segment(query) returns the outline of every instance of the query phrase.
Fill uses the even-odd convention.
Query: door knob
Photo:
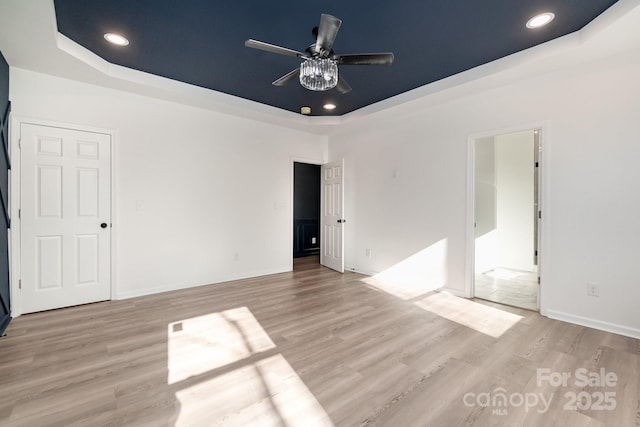
[[[346,220],[344,219],[338,219],[337,222],[340,223],[346,223]]]
[[[101,222],[100,227],[104,229],[105,228],[107,228],[107,223],[102,223]]]

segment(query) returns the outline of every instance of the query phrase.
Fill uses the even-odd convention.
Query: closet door
[[[111,135],[77,130],[23,123],[21,127],[21,271],[23,312],[26,313],[111,299]]]

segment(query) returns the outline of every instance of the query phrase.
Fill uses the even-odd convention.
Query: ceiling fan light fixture
[[[334,110],[336,108],[336,104],[331,103],[328,103],[324,104],[323,108],[327,110]]]
[[[554,13],[549,12],[545,12],[534,16],[526,22],[526,27],[532,29],[541,27],[546,25],[550,23],[555,17]]]
[[[338,70],[336,61],[328,58],[309,58],[301,63],[299,79],[302,86],[313,91],[325,91],[334,88],[338,82]]]

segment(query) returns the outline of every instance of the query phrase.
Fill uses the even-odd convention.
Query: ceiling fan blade
[[[247,47],[261,50],[277,54],[294,57],[306,57],[307,55],[297,51],[290,49],[267,43],[251,39],[245,41],[245,46]]]
[[[393,63],[394,57],[393,53],[388,52],[388,53],[360,54],[335,55],[334,58],[340,65],[389,65]]]
[[[293,79],[298,77],[300,73],[300,68],[298,67],[280,78],[271,83],[276,86],[283,86]]]
[[[341,94],[345,94],[351,91],[352,89],[351,87],[342,76],[339,76],[336,88]]]
[[[330,53],[342,21],[334,16],[326,14],[321,14],[321,18],[315,47],[317,53],[320,53],[322,57],[327,57]]]

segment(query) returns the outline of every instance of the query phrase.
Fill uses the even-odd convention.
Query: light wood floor
[[[114,301],[22,316],[14,320],[0,342],[0,426],[85,426],[112,425],[153,426],[273,426],[322,425],[351,426],[521,426],[639,426],[640,341],[553,320],[528,311],[431,292],[409,300],[401,300],[362,282],[363,276],[353,273],[339,274],[318,265],[316,259],[297,260],[294,272],[119,301]],[[615,386],[577,385],[576,371],[615,373]],[[571,374],[566,385],[555,385],[537,376],[538,368],[552,375]],[[604,410],[586,409],[587,397],[594,403],[608,392]],[[583,392],[581,409],[570,409],[572,395]],[[551,404],[532,403],[541,396]]]
[[[504,268],[498,268],[479,274],[475,274],[475,297],[503,304],[534,310],[538,310],[538,295],[537,272],[530,272]]]

